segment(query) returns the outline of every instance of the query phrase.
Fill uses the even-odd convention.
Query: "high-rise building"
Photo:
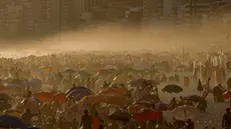
[[[66,30],[74,29],[74,28],[76,25],[76,17],[79,17],[76,14],[75,4],[75,0],[59,0],[60,4],[59,2],[59,12],[60,16],[59,17],[59,23],[60,27],[59,25],[61,31]]]
[[[58,23],[59,19],[59,11],[58,11],[59,9],[58,2],[59,4],[58,0],[41,0],[40,12],[38,12],[39,17],[38,21],[39,21],[38,27],[39,25],[40,27],[39,31],[45,34],[51,34],[55,32],[59,31],[59,21]],[[47,33],[44,33],[45,32]]]
[[[163,0],[163,13],[164,17],[169,18],[167,17],[171,17],[175,15],[175,7],[177,6],[177,2],[179,1],[175,0]]]
[[[200,24],[205,20],[207,16],[210,16],[213,11],[213,5],[215,0],[188,0],[178,5],[178,11],[179,15],[178,16],[180,20],[177,22],[180,24],[186,23],[191,24]]]
[[[164,17],[163,16],[164,1],[162,0],[144,0],[143,5],[143,16],[146,17],[152,16],[156,18]]]

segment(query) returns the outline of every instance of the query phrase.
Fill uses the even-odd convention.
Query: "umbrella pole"
[[[184,111],[185,118],[185,121],[187,121],[186,111],[186,107]]]

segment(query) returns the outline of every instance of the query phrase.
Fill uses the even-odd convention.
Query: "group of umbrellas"
[[[77,87],[75,86],[68,90],[64,93],[44,92],[39,92],[32,95],[38,102],[53,101],[64,102],[68,100],[68,99],[72,99],[78,101],[78,104],[88,105],[92,105],[102,103],[124,107],[128,108],[125,110],[117,110],[112,112],[108,115],[108,119],[128,121],[131,117],[135,119],[141,124],[148,120],[158,120],[161,116],[161,111],[165,111],[169,110],[168,105],[160,100],[156,95],[151,94],[140,97],[135,103],[130,97],[129,99],[126,95],[128,91],[125,87],[121,86],[114,86],[105,88],[100,91],[96,94],[95,94],[89,89],[83,86],[79,86]],[[187,106],[183,106],[175,109],[173,111],[174,116],[178,119],[185,119],[191,117],[189,114],[193,114],[194,108]],[[16,117],[6,115],[2,115],[0,118],[0,123],[2,120],[4,124],[8,123],[3,120],[12,119],[19,119],[18,121],[21,121],[19,125],[15,124],[14,126],[22,126],[19,128],[25,129],[29,129],[25,125],[20,119]],[[182,87],[175,85],[168,85],[162,90],[169,93],[178,93],[183,91]],[[196,101],[195,97],[189,96],[184,98],[189,100]],[[11,99],[5,94],[0,94],[0,98]],[[146,83],[155,83],[150,81],[146,81]]]
[[[92,91],[85,87],[73,87],[64,93],[47,92],[40,92],[33,94],[33,97],[37,98],[39,100],[44,102],[47,101],[56,101],[61,103],[66,101],[68,99],[72,99],[77,101],[84,97],[84,96],[93,95],[94,93]]]
[[[21,78],[9,78],[5,79],[2,81],[5,85],[5,88],[9,87],[13,87],[26,86],[32,86],[36,87],[37,86],[41,86],[41,82],[42,83],[40,79],[36,78],[33,78],[29,80],[25,78],[19,77]],[[1,89],[5,89],[3,88],[4,86],[4,84],[1,88]]]

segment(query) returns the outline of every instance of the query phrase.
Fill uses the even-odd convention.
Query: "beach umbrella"
[[[160,111],[164,111],[168,110],[168,107],[169,105],[165,103],[160,101],[161,102],[156,103],[154,107],[154,109]]]
[[[91,73],[87,72],[84,70],[80,70],[79,72],[78,70],[78,73],[77,77],[78,75],[82,77],[87,78],[91,77],[93,75]]]
[[[33,94],[33,98],[34,97],[40,100],[41,101],[52,101],[53,99],[54,94],[50,92],[40,92]]]
[[[145,105],[143,106],[149,107],[153,105],[145,101],[137,101],[132,104],[133,105],[137,105],[135,104],[141,105]]]
[[[120,95],[114,95],[112,96],[105,96],[107,99],[105,103],[113,105],[122,106],[128,105],[132,103],[132,100],[130,98]]]
[[[63,73],[69,73],[70,74],[78,72],[72,69],[65,69],[67,70],[63,71]]]
[[[12,100],[12,97],[7,94],[3,93],[0,93],[0,100],[4,100],[9,101],[7,100]]]
[[[143,102],[141,101],[154,104],[159,102],[160,100],[160,99],[157,95],[151,94],[143,96],[138,99],[138,102]]]
[[[117,110],[113,112],[108,115],[108,118],[112,120],[125,121],[129,121],[129,120],[131,117],[129,113],[125,111],[119,110]]]
[[[23,82],[23,83],[29,80],[27,78],[19,77],[12,77],[14,78],[11,77],[9,78],[7,78],[2,81],[4,82],[8,82],[9,83],[10,82],[15,83],[19,83]]]
[[[12,83],[9,83],[5,86],[10,87],[19,87],[20,85]]]
[[[99,77],[102,76],[100,77],[105,77],[113,73],[118,72],[111,69],[101,69],[100,71],[95,74],[95,76]]]
[[[122,88],[118,87],[111,87],[103,89],[97,93],[100,95],[125,95],[127,92],[126,88],[120,87]]]
[[[11,84],[19,85],[20,86],[24,85],[25,81],[24,79],[16,78],[14,79],[13,79],[10,81],[8,82]]]
[[[179,93],[183,91],[183,89],[179,86],[175,84],[168,84],[170,85],[166,85],[162,90],[163,92],[172,93]]]
[[[92,92],[87,91],[83,91],[75,90],[71,92],[67,95],[66,94],[66,98],[71,99],[77,100],[77,101],[81,99],[86,96],[93,95]]]
[[[197,95],[191,95],[184,97],[184,100],[195,102],[198,102],[202,100],[202,97]]]
[[[142,124],[147,121],[151,120],[155,120],[159,119],[161,115],[160,112],[157,111],[152,109],[147,108],[143,108],[145,109],[142,109],[137,113],[133,115],[133,119],[134,118],[141,124]]]
[[[37,78],[34,78],[32,79],[25,83],[27,84],[24,85],[36,87],[38,86],[41,86],[42,82],[41,80]]]
[[[3,93],[1,92],[6,92],[10,89],[4,86],[3,86],[1,87],[0,88],[0,92]]]
[[[114,88],[124,88],[124,85],[121,83],[111,83],[109,86],[109,87]]]
[[[99,103],[106,102],[107,99],[106,96],[100,95],[89,95],[91,96],[86,96],[82,98],[82,99],[78,102],[83,104],[86,105],[93,105]]]
[[[25,124],[20,118],[14,116],[6,115],[0,115],[0,121],[1,125],[0,127],[3,128],[11,128],[24,129],[28,129],[27,124],[26,126],[26,122]]]
[[[121,74],[117,76],[113,79],[113,82],[118,83],[124,82],[128,82],[132,80],[134,78],[130,75],[126,74]]]
[[[172,111],[172,113],[175,119],[184,121],[188,119],[192,119],[196,117],[195,116],[199,113],[198,109],[197,109],[194,107],[193,106],[183,105],[184,106],[180,106],[176,108]]]
[[[13,116],[20,118],[21,118],[21,113],[23,113],[14,109],[7,109],[9,110],[5,110],[3,113],[8,115]]]
[[[67,95],[74,91],[81,93],[82,92],[88,92],[92,94],[94,94],[91,90],[83,86],[75,86],[71,88],[64,93]]]
[[[84,104],[87,105],[89,104],[92,105],[99,103],[105,103],[113,105],[122,106],[128,105],[132,103],[132,100],[124,96],[115,96],[99,95],[90,95],[92,96],[87,96],[81,99],[79,102]]]
[[[2,111],[12,108],[12,105],[3,101],[0,101],[0,110]]]
[[[128,112],[134,114],[134,113],[138,113],[141,109],[147,108],[151,108],[151,105],[146,106],[148,105],[146,105],[138,104],[134,104],[132,105],[127,108]]]
[[[57,93],[59,94],[55,94],[53,97],[53,100],[58,102],[61,103],[65,102],[66,101],[66,97],[65,93]]]
[[[38,103],[42,102],[37,98],[31,97],[30,99],[29,97],[29,101],[37,103]]]

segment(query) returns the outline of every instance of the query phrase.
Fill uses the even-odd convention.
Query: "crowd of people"
[[[53,129],[76,129],[80,128],[85,129],[139,129],[199,129],[195,120],[198,114],[202,114],[207,112],[209,98],[210,94],[214,96],[214,103],[224,103],[225,99],[231,99],[231,92],[227,89],[231,89],[231,80],[229,77],[230,61],[231,57],[229,52],[225,53],[182,53],[174,53],[166,52],[155,54],[149,52],[133,53],[74,53],[64,53],[41,56],[29,56],[16,59],[10,58],[1,58],[0,61],[0,110],[2,115],[0,115],[0,128],[18,128],[25,129],[30,128]],[[231,117],[230,108],[227,108],[219,128],[230,129],[231,125]],[[164,93],[172,94],[170,102],[166,102],[163,97]],[[171,113],[173,117],[172,121],[166,118],[165,113]],[[180,73],[190,73],[189,82],[188,77],[186,77]],[[182,86],[195,85],[191,88],[186,88]],[[217,129],[219,127],[202,127],[207,128]],[[183,95],[176,95],[180,93],[186,93]]]

